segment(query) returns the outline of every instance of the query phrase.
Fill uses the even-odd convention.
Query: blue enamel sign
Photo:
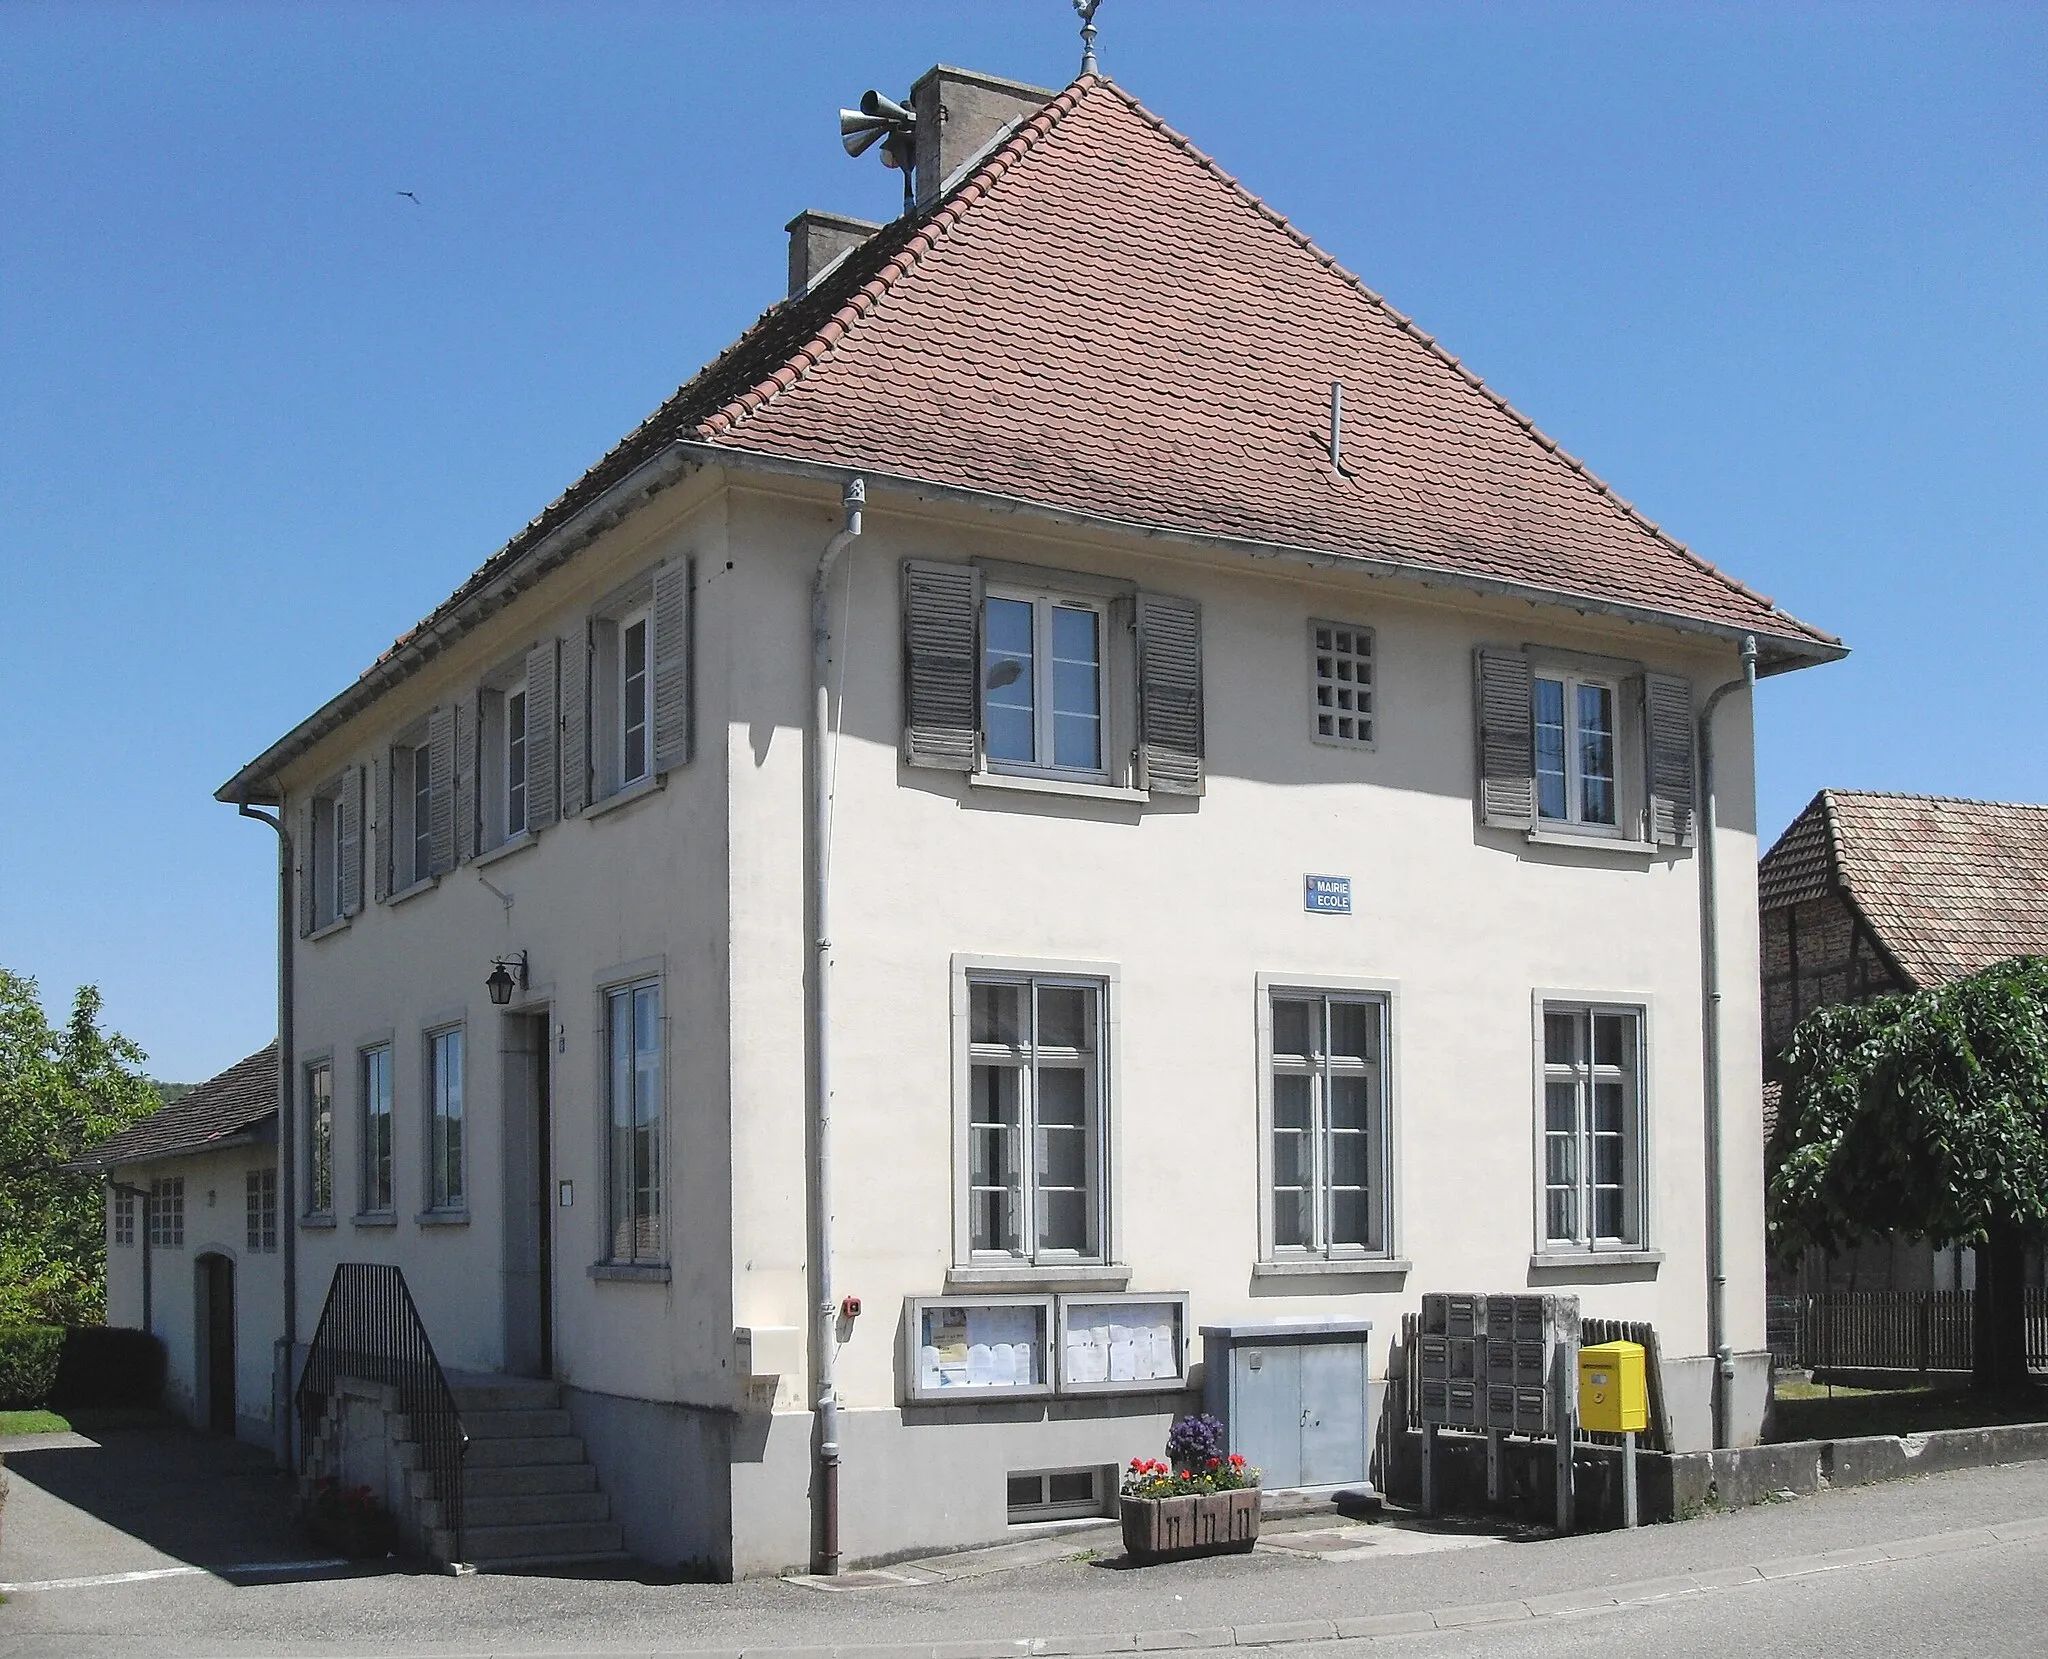
[[[1351,915],[1352,911],[1351,879],[1347,876],[1309,874],[1304,876],[1304,909],[1311,914]]]

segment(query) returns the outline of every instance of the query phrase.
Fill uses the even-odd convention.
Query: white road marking
[[[0,1582],[0,1594],[8,1594],[110,1586],[188,1576],[217,1576],[239,1574],[267,1574],[330,1569],[350,1565],[344,1557],[313,1560],[232,1564],[214,1568],[185,1565],[164,1568],[36,1581]]]

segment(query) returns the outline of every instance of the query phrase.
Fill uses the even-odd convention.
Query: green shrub
[[[65,1337],[65,1330],[57,1325],[25,1324],[0,1325],[0,1409],[25,1409],[43,1406],[49,1399]]]
[[[50,1391],[50,1401],[62,1409],[150,1408],[159,1406],[166,1373],[166,1352],[159,1338],[135,1328],[88,1326],[67,1330]]]

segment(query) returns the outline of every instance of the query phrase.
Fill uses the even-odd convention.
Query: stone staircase
[[[470,1441],[464,1462],[463,1560],[480,1567],[503,1569],[545,1563],[623,1561],[623,1534],[566,1411],[561,1408],[559,1386],[552,1382],[501,1376],[450,1373],[449,1382]],[[431,1555],[444,1562],[455,1559],[455,1541],[426,1471],[414,1468],[406,1476],[418,1525]]]

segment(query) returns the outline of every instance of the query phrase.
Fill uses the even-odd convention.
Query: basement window
[[[1107,1486],[1104,1469],[1087,1468],[1013,1472],[1007,1477],[1007,1513],[1010,1524],[1099,1516],[1107,1512],[1103,1494]]]

